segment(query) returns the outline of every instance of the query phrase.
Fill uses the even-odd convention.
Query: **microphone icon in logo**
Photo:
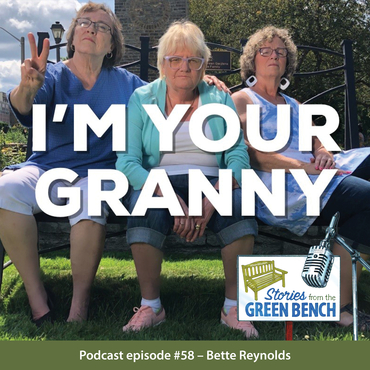
[[[331,271],[334,260],[334,257],[330,249],[328,249],[327,245],[322,241],[319,246],[312,246],[310,249],[303,268],[302,275],[301,275],[306,284],[312,287],[322,288],[326,287]]]
[[[312,246],[310,249],[304,265],[303,270],[301,275],[306,284],[311,287],[322,288],[326,287],[328,281],[330,276],[331,271],[334,261],[334,257],[331,251],[330,246],[330,241],[333,235],[332,234],[336,227],[339,219],[339,213],[336,213],[333,217],[331,221],[329,226],[326,231],[327,232],[325,238],[320,242],[319,246]]]

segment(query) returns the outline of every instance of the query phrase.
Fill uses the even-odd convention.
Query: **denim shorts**
[[[338,233],[343,236],[350,246],[362,253],[370,254],[370,181],[370,155],[362,163],[351,175],[342,180],[333,193],[321,212],[320,216],[328,225],[332,217],[338,210],[340,214]]]
[[[173,227],[174,219],[167,209],[148,209],[145,216],[129,216],[127,222],[127,241],[129,245],[136,243],[145,243],[159,249],[163,247],[166,236],[170,234]],[[248,235],[256,236],[258,228],[256,220],[252,217],[245,217],[241,216],[241,188],[233,189],[233,211],[232,216],[221,216],[215,211],[206,226],[215,233],[222,247],[228,245],[242,237]],[[187,203],[188,195],[188,175],[175,175],[169,177],[170,181],[175,192]],[[131,213],[142,190],[135,190],[131,187],[124,200],[124,204],[128,211]],[[218,181],[218,177],[206,177],[213,185]]]

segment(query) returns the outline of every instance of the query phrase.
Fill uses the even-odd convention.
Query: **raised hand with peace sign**
[[[31,58],[25,60],[21,67],[21,80],[19,85],[11,92],[10,97],[13,107],[20,113],[25,115],[31,111],[33,102],[38,90],[41,88],[44,82],[47,62],[50,44],[49,43],[49,39],[45,39],[43,43],[43,48],[41,54],[38,56],[35,38],[33,34],[29,32],[28,36],[31,54]]]

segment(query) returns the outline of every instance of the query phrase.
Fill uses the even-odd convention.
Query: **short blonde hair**
[[[204,34],[197,25],[192,22],[185,20],[176,21],[171,24],[164,35],[159,40],[157,56],[157,67],[160,73],[160,78],[163,78],[162,69],[164,62],[164,57],[182,48],[187,48],[196,56],[202,57],[205,60],[202,69],[201,80],[204,76],[205,70],[211,53],[205,42]]]
[[[243,53],[240,59],[241,76],[244,82],[249,77],[255,73],[255,57],[258,50],[265,42],[272,42],[275,36],[276,37],[280,38],[283,42],[288,51],[286,69],[284,75],[287,78],[291,77],[295,71],[297,60],[297,48],[292,40],[288,30],[284,29],[280,29],[273,26],[268,26],[255,32],[249,39],[243,50]]]
[[[68,30],[66,35],[67,43],[67,50],[68,58],[73,58],[74,52],[73,43],[73,39],[76,26],[76,20],[81,17],[84,13],[95,12],[101,10],[108,14],[112,22],[113,26],[111,30],[112,56],[111,58],[104,57],[102,67],[110,68],[119,63],[123,56],[124,48],[124,39],[122,33],[122,26],[120,22],[116,16],[113,12],[107,5],[100,3],[95,3],[90,1],[80,8],[77,12],[76,16],[72,20],[71,24]]]

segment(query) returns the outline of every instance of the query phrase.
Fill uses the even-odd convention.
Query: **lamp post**
[[[59,21],[56,21],[53,25],[52,23],[51,29],[55,42],[57,46],[56,51],[56,58],[58,63],[60,60],[60,47],[58,47],[58,43],[59,45],[61,41],[65,30],[64,29],[62,25],[61,25]]]
[[[21,65],[24,62],[25,58],[25,40],[23,36],[19,39],[11,33],[2,27],[0,27],[0,29],[1,29],[7,33],[19,42],[20,42],[21,46]]]

